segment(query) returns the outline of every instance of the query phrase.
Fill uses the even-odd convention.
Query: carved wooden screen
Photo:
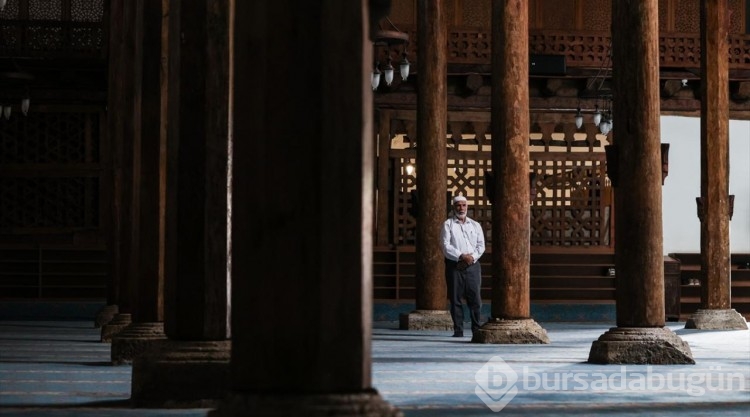
[[[612,190],[606,174],[606,160],[601,141],[592,128],[580,133],[566,125],[544,124],[534,126],[542,132],[530,135],[530,171],[536,174],[535,197],[531,203],[531,245],[536,246],[557,246],[562,247],[589,246],[612,247]],[[479,122],[453,123],[448,124],[451,135],[447,139],[446,217],[450,210],[450,197],[460,194],[466,196],[470,207],[469,216],[482,223],[488,242],[491,242],[491,205],[485,190],[485,173],[491,169],[490,138],[484,134],[486,125],[472,126]],[[397,135],[390,150],[393,198],[392,203],[392,243],[399,245],[415,245],[416,222],[414,204],[419,197],[416,193],[416,150],[413,143],[405,143],[403,135]]]
[[[56,233],[88,230],[95,231],[100,227],[100,189],[103,167],[100,155],[102,114],[98,109],[60,110],[45,110],[37,107],[26,116],[15,114],[7,120],[0,121],[0,234]]]
[[[0,51],[2,55],[15,56],[39,56],[47,58],[56,57],[98,57],[102,58],[106,57],[105,33],[102,21],[105,15],[104,0],[9,0],[0,14]]]
[[[602,152],[566,153],[532,152],[530,160],[530,169],[537,174],[536,181],[536,197],[531,205],[531,246],[610,246],[612,191],[606,172],[605,156]]]

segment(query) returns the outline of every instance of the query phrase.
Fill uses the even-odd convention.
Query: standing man
[[[481,267],[478,261],[485,250],[485,239],[481,225],[467,216],[468,206],[466,197],[458,195],[453,199],[453,215],[445,221],[441,233],[442,248],[445,259],[445,271],[448,297],[450,301],[450,311],[454,326],[454,332],[453,337],[463,337],[463,320],[464,316],[462,298],[465,298],[470,313],[472,332],[478,331],[480,327],[481,291]]]

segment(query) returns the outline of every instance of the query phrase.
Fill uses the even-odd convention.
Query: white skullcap
[[[466,197],[462,196],[463,195],[459,195],[454,197],[453,202],[454,204],[461,201],[465,202],[467,201]]]

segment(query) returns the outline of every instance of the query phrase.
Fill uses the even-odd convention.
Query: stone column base
[[[113,305],[107,305],[101,308],[98,312],[94,321],[94,328],[100,328],[109,323],[119,311],[118,305],[111,304]]]
[[[157,342],[166,338],[163,322],[155,322],[153,323],[132,323],[112,338],[111,361],[113,365],[117,365],[130,364],[137,357],[147,351],[150,346]]]
[[[101,336],[101,342],[106,343],[111,343],[113,337],[124,329],[132,323],[131,314],[127,313],[119,313],[107,324],[102,327]]]
[[[699,309],[687,320],[685,327],[687,329],[713,330],[745,330],[749,328],[744,317],[734,309]]]
[[[691,350],[688,344],[668,328],[660,327],[616,327],[609,330],[593,342],[588,359],[588,363],[607,364],[694,364]]]
[[[346,394],[288,395],[272,395],[246,394],[234,392],[228,395],[217,409],[209,412],[208,417],[260,416],[317,417],[359,416],[376,417],[403,417],[401,411],[386,402],[376,391],[372,390],[359,393]]]
[[[492,318],[477,331],[473,333],[471,343],[501,344],[546,344],[550,343],[549,339],[545,330],[531,318],[525,319],[506,319]]]
[[[404,313],[399,316],[399,330],[426,330],[449,331],[453,331],[453,324],[450,312],[443,310],[415,310],[409,313]]]
[[[136,407],[162,408],[215,408],[229,391],[231,341],[177,341],[168,339],[157,342],[150,350],[133,361],[131,400]]]

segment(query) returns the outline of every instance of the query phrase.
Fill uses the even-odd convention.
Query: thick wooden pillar
[[[115,211],[117,195],[115,184],[114,164],[116,160],[115,151],[118,147],[119,139],[124,114],[114,111],[119,101],[120,87],[123,55],[119,53],[122,40],[123,23],[122,8],[123,0],[112,0],[105,4],[105,15],[108,20],[108,49],[109,53],[108,72],[107,107],[110,111],[106,113],[106,136],[105,147],[102,153],[106,169],[101,179],[105,184],[102,188],[102,199],[105,203],[106,213],[103,217],[103,228],[106,232],[107,238],[107,252],[108,273],[106,306],[99,311],[95,319],[95,327],[102,327],[108,324],[119,311],[119,303],[120,293],[119,282],[121,278],[121,273],[119,267],[119,256],[115,250],[119,240],[119,223],[116,219]]]
[[[371,387],[370,333],[372,310],[372,286],[371,279],[374,158],[372,140],[371,42],[368,38],[367,0],[292,1],[256,2],[234,0],[234,95],[233,150],[234,156],[232,214],[232,391],[211,416],[270,415],[392,415],[396,413]]]
[[[492,165],[495,176],[494,199],[492,209],[492,317],[473,338],[472,342],[485,343],[550,343],[546,333],[530,316],[530,193],[529,174],[529,105],[528,74],[529,62],[528,37],[528,0],[494,0],[492,4],[492,95],[491,99]]]
[[[614,130],[613,134],[617,151],[618,181],[615,191],[616,234],[615,257],[617,276],[616,290],[617,328],[612,329],[593,343],[588,362],[601,363],[693,363],[689,346],[670,330],[665,328],[664,297],[660,138],[660,120],[658,41],[658,2],[645,2],[638,0],[613,1],[612,12],[612,37]]]
[[[686,328],[711,329],[748,329],[743,316],[731,308],[731,277],[729,219],[729,93],[728,53],[729,11],[727,0],[708,0],[700,2],[701,24],[701,63],[703,75],[701,85],[701,257],[701,308],[686,322]]]
[[[113,338],[111,356],[113,364],[131,363],[133,359],[143,353],[154,343],[165,338],[163,327],[163,276],[160,266],[160,229],[159,225],[160,197],[159,169],[160,165],[161,103],[160,77],[161,71],[161,21],[162,11],[160,2],[133,0],[131,3],[135,9],[133,37],[135,38],[133,60],[127,64],[133,66],[134,89],[131,93],[133,97],[133,108],[129,122],[133,124],[133,151],[131,233],[131,261],[130,278],[134,283],[138,293],[133,302],[132,323]]]
[[[134,137],[135,129],[134,119],[136,78],[134,62],[135,54],[136,4],[130,1],[112,1],[110,5],[110,18],[113,25],[110,35],[109,92],[107,112],[108,122],[107,132],[111,146],[112,158],[112,183],[111,232],[108,250],[111,255],[111,272],[114,282],[118,287],[118,314],[106,325],[102,327],[102,341],[110,342],[114,336],[131,323],[136,295],[136,284],[133,274],[133,188]]]
[[[404,329],[451,330],[453,326],[449,313],[446,309],[447,299],[444,258],[440,238],[442,224],[447,216],[445,196],[447,188],[446,178],[447,168],[447,14],[445,0],[418,0],[418,36],[420,43],[418,50],[419,72],[417,94],[417,126],[416,187],[418,195],[418,204],[416,228],[416,311],[400,317],[400,327]]]
[[[163,73],[168,83],[166,147],[166,168],[164,258],[165,293],[164,298],[165,332],[169,339],[147,355],[135,359],[133,367],[132,397],[135,404],[153,406],[215,400],[223,397],[228,387],[230,344],[229,340],[228,225],[229,191],[228,187],[230,104],[229,2],[214,0],[171,0],[164,12],[169,16],[167,45],[169,70]]]
[[[663,253],[660,144],[660,107],[658,83],[658,17],[655,4],[644,5],[640,2],[631,1],[621,7],[613,6],[613,26],[612,30],[613,44],[614,120],[619,128],[614,133],[621,169],[615,194],[616,234],[615,260],[617,273],[617,326],[659,327],[665,325],[663,271]],[[628,26],[636,22],[637,26]]]

